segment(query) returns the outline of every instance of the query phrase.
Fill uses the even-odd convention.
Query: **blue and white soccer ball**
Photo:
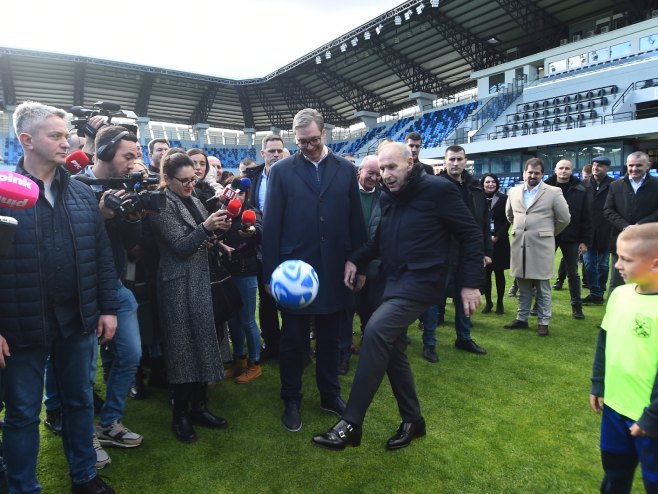
[[[313,302],[317,295],[319,287],[319,282],[317,274],[313,267],[309,264],[300,260],[288,260],[283,262],[276,268],[272,274],[270,282],[270,286],[272,294],[276,301],[282,306],[289,309],[302,309],[308,306]]]

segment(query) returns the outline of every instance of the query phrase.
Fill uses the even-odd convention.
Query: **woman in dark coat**
[[[510,267],[510,247],[508,230],[510,225],[506,218],[505,209],[507,196],[499,191],[500,185],[499,178],[495,174],[489,173],[484,175],[481,181],[489,206],[491,215],[491,233],[493,245],[493,254],[492,263],[486,267],[485,286],[485,292],[486,304],[482,313],[490,313],[493,307],[492,298],[492,272],[495,276],[497,296],[496,314],[504,314],[503,300],[505,293],[505,275],[504,271]]]
[[[162,162],[162,173],[167,201],[166,209],[151,219],[160,251],[160,260],[157,279],[163,346],[168,380],[173,389],[173,429],[177,438],[184,442],[192,442],[197,438],[191,423],[216,428],[224,428],[228,425],[225,419],[213,415],[207,410],[206,395],[206,383],[221,378],[223,372],[214,321],[207,246],[218,230],[225,231],[230,227],[230,221],[226,221],[226,211],[220,211],[209,215],[199,200],[192,196],[197,179],[193,162],[187,154],[182,152],[166,155]]]

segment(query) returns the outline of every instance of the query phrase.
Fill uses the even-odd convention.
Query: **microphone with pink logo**
[[[28,209],[34,207],[39,197],[39,188],[37,184],[29,178],[17,173],[0,171],[0,212],[4,208],[16,210]],[[15,232],[18,225],[17,220],[10,216],[0,216],[0,256],[6,256],[13,241]]]

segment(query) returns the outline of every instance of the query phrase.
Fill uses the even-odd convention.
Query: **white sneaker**
[[[96,434],[101,445],[106,446],[124,448],[131,448],[140,446],[143,440],[142,436],[131,431],[120,422],[119,421],[115,421],[107,427],[97,426],[96,429]]]
[[[92,439],[94,449],[96,453],[96,462],[95,467],[97,471],[102,469],[111,463],[111,459],[107,453],[102,447],[99,441],[97,434],[93,434],[93,441]]]

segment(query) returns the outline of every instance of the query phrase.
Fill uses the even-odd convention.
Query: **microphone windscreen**
[[[245,177],[240,180],[240,185],[239,187],[240,191],[244,191],[249,190],[252,184],[252,181],[248,178]]]
[[[0,171],[0,206],[6,207],[12,209],[28,209],[34,207],[39,197],[39,188],[37,184],[29,178],[17,173]]]
[[[250,226],[255,225],[256,220],[256,216],[254,211],[252,210],[245,210],[242,215],[241,221],[243,226],[246,227]]]
[[[235,190],[239,190],[240,189],[241,179],[236,177],[236,178],[233,179],[230,185],[231,188]]]
[[[226,208],[227,213],[227,217],[231,219],[235,218],[239,215],[241,208],[242,210],[242,205],[241,201],[237,199],[232,199],[228,204]]]
[[[66,166],[69,171],[74,175],[82,171],[89,163],[89,159],[86,153],[81,150],[77,150],[70,154],[66,158]]]

